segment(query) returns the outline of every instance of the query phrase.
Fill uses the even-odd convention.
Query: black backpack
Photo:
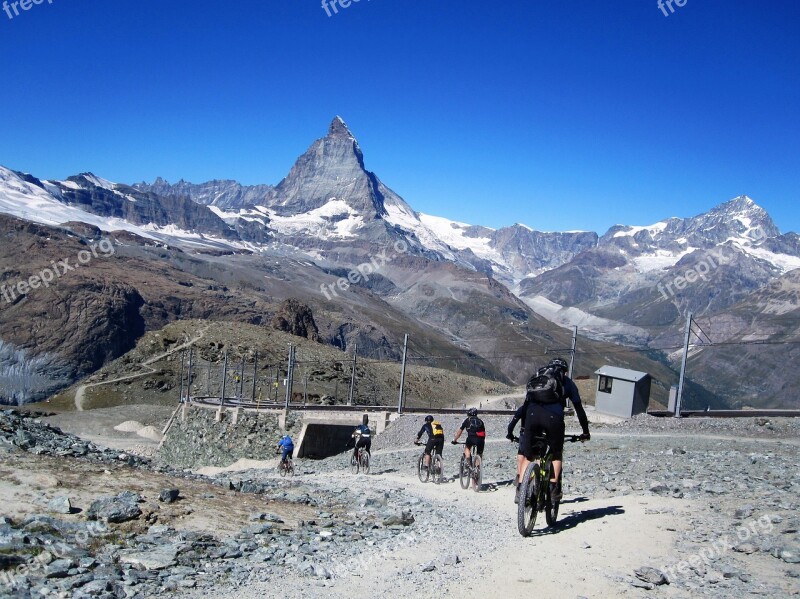
[[[530,377],[526,387],[527,394],[526,399],[534,403],[547,404],[562,403],[564,398],[564,393],[563,376],[560,369],[543,367]]]

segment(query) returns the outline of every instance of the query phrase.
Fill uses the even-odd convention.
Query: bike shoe
[[[520,495],[521,485],[517,485],[515,496],[514,503],[517,504],[519,503]]]
[[[550,492],[551,500],[556,503],[561,502],[563,496],[560,487],[557,483],[550,482]]]

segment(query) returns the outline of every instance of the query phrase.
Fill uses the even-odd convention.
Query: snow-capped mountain
[[[295,256],[305,265],[280,276],[287,291],[302,280],[303,290],[319,283],[315,276],[298,274],[304,269],[339,277],[389,248],[404,247],[402,255],[392,255],[379,273],[351,287],[342,301],[363,305],[363,293],[411,318],[478,356],[496,353],[500,343],[554,335],[537,314],[562,327],[580,325],[581,333],[600,340],[656,346],[679,330],[686,309],[705,316],[722,313],[736,306],[753,306],[747,298],[800,267],[800,238],[796,233],[781,234],[767,213],[751,199],[743,195],[692,218],[670,218],[648,226],[616,225],[601,235],[594,232],[543,232],[519,223],[498,230],[419,213],[366,168],[363,151],[343,120],[336,116],[324,137],[314,141],[279,184],[246,186],[233,181],[170,184],[162,179],[130,186],[85,173],[60,181],[48,181],[0,167],[0,212],[45,225],[86,223],[104,231],[124,231],[192,251],[224,250],[273,257]],[[343,347],[349,334],[357,329],[350,323],[340,326],[335,341]],[[679,287],[674,283],[689,272],[704,274],[691,285]],[[518,372],[520,363],[510,359],[501,366],[507,373]],[[524,334],[516,328],[521,321],[532,327]]]

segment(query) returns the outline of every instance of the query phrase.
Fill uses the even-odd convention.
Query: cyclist
[[[561,358],[555,358],[549,362],[545,368],[539,370],[529,382],[526,395],[525,428],[520,444],[523,457],[519,464],[517,490],[517,500],[521,481],[528,464],[541,456],[542,447],[535,437],[544,434],[551,449],[553,460],[553,470],[550,482],[552,497],[559,502],[561,498],[561,489],[559,484],[562,465],[565,426],[564,413],[567,397],[571,400],[582,429],[581,442],[590,440],[588,421],[576,384],[567,376],[568,364]],[[554,388],[549,388],[545,391],[539,388],[537,383],[545,378],[557,382]]]
[[[511,441],[519,441],[517,457],[517,472],[515,480],[515,488],[519,489],[519,484],[521,476],[520,471],[524,459],[523,450],[522,450],[524,443],[523,439],[525,431],[525,418],[529,403],[526,396],[526,401],[517,410],[509,423],[506,438]],[[514,429],[519,421],[520,425],[520,433],[518,438],[514,434]],[[518,493],[515,497],[515,504],[518,500]]]
[[[288,434],[284,434],[281,438],[278,443],[276,450],[278,451],[282,451],[281,464],[285,463],[288,457],[292,455],[294,450],[294,446],[291,438]]]
[[[367,414],[364,414],[362,420],[362,424],[357,426],[351,437],[357,439],[353,454],[353,461],[357,458],[359,448],[364,447],[366,452],[371,456],[370,450],[371,448],[371,432],[368,424],[369,420]]]
[[[486,435],[484,422],[478,416],[478,409],[472,408],[468,410],[466,418],[457,432],[452,443],[457,444],[458,440],[463,432],[467,429],[467,437],[464,452],[464,456],[468,461],[470,458],[470,446],[477,446],[478,455],[482,456],[485,444]]]
[[[424,468],[428,468],[430,463],[431,453],[434,449],[441,455],[443,450],[444,442],[444,432],[440,423],[434,419],[432,415],[425,416],[425,421],[414,442],[418,443],[424,432],[428,434],[428,439],[425,447],[424,458]]]

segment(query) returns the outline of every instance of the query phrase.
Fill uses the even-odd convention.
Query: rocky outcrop
[[[315,322],[311,308],[307,305],[302,303],[298,300],[291,298],[282,303],[277,312],[273,317],[271,321],[271,326],[277,330],[314,341],[320,340],[318,327]]]
[[[276,415],[240,412],[234,421],[233,411],[222,411],[220,421],[216,420],[217,412],[213,410],[189,407],[185,420],[179,417],[171,426],[158,453],[158,459],[172,466],[183,468],[195,468],[205,466],[227,466],[240,459],[269,460],[275,458],[275,448],[282,432]]]

